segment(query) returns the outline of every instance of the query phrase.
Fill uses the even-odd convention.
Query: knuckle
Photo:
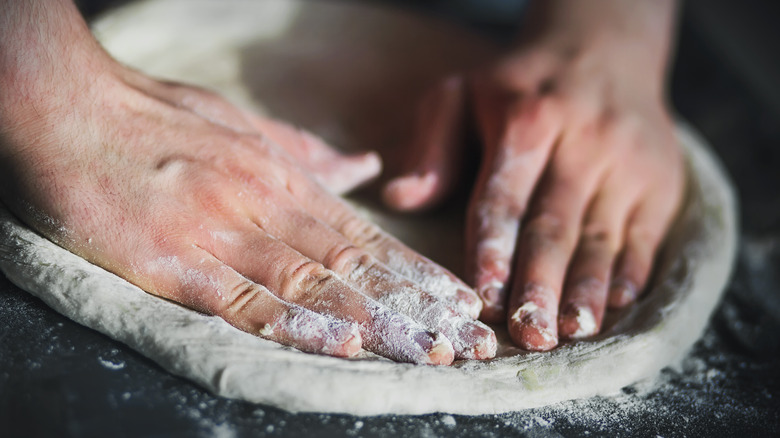
[[[311,260],[307,260],[296,264],[289,265],[280,273],[281,277],[281,290],[282,298],[289,302],[299,303],[314,300],[319,296],[326,286],[333,278],[333,273],[320,264]]]
[[[331,249],[325,257],[324,264],[327,268],[339,274],[349,276],[364,271],[371,263],[371,258],[369,254],[357,247],[352,245],[340,246]]]
[[[527,237],[538,243],[547,243],[555,245],[568,246],[572,246],[574,242],[572,230],[560,216],[550,213],[542,213],[530,219],[523,228],[523,232]]]
[[[554,87],[548,87],[539,95],[520,100],[518,104],[510,106],[510,120],[514,120],[523,119],[531,123],[540,123],[549,120],[547,119],[561,110],[561,103],[559,98],[554,91]]]
[[[619,236],[613,229],[603,222],[589,222],[584,224],[581,230],[581,242],[591,245],[596,245],[608,249],[610,253],[616,253],[620,244]]]
[[[353,216],[342,221],[339,230],[346,237],[356,246],[365,248],[375,246],[384,241],[384,232],[377,226],[357,216]]]
[[[619,148],[627,148],[632,145],[636,146],[642,144],[642,130],[643,122],[641,116],[633,112],[619,111],[613,108],[607,108],[602,110],[594,122],[595,128],[595,132],[602,138],[606,140],[608,145]]]
[[[628,232],[628,240],[631,242],[632,246],[638,249],[650,248],[654,248],[661,239],[661,232],[656,228],[641,224],[636,224],[631,226]]]
[[[499,187],[494,187],[491,185],[483,196],[477,202],[474,210],[478,217],[487,219],[496,218],[518,218],[523,216],[525,212],[525,203],[521,200],[517,194],[503,186]]]
[[[229,288],[228,296],[224,300],[221,295],[217,307],[219,314],[225,316],[234,317],[242,314],[249,305],[258,299],[261,293],[260,287],[248,280],[244,280]]]

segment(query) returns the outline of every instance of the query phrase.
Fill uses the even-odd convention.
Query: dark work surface
[[[340,415],[293,414],[264,406],[219,398],[182,379],[173,376],[125,346],[62,317],[0,276],[0,437],[33,436],[121,437],[126,436],[288,436],[424,436],[472,437],[485,436],[780,436],[780,171],[780,116],[771,113],[743,83],[738,71],[728,66],[696,29],[684,24],[673,82],[673,97],[677,110],[709,139],[735,180],[741,203],[742,240],[736,273],[702,340],[695,346],[681,370],[665,369],[656,383],[629,387],[616,397],[569,402],[551,407],[503,415],[472,417],[441,415],[359,418]]]

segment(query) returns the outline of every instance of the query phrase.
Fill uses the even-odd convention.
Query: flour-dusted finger
[[[508,282],[520,224],[535,186],[546,165],[549,155],[559,133],[558,119],[554,114],[554,106],[550,101],[529,99],[525,101],[508,103],[503,100],[476,99],[476,110],[482,138],[484,153],[481,167],[468,209],[466,229],[466,264],[468,280],[474,285],[483,303],[481,319],[497,323],[505,317]]]
[[[315,312],[357,324],[363,340],[363,348],[397,361],[427,364],[450,364],[454,357],[453,345],[444,335],[430,330],[407,316],[393,310],[360,292],[335,273],[316,261],[300,253],[284,241],[290,236],[273,236],[247,220],[235,233],[216,233],[205,245],[209,246],[217,257],[243,275],[257,283],[263,285],[284,301],[295,304]]]
[[[623,307],[635,301],[645,289],[652,269],[655,255],[674,217],[682,192],[678,193],[673,190],[658,190],[652,195],[646,197],[633,213],[626,229],[624,247],[616,263],[610,287],[608,303],[610,307],[617,308]]]
[[[622,180],[620,175],[614,174],[608,177],[593,201],[583,222],[578,245],[569,267],[560,304],[559,327],[559,337],[566,339],[581,339],[595,335],[600,331],[605,312],[611,274],[616,255],[621,246],[628,215],[639,194],[639,187],[617,184]]]
[[[554,348],[558,342],[558,315],[561,293],[568,266],[579,238],[583,217],[598,181],[597,174],[577,175],[576,180],[571,172],[561,172],[561,168],[576,164],[566,159],[555,159],[541,182],[523,226],[519,240],[512,290],[509,302],[508,323],[510,336],[519,345],[527,350],[542,351]]]
[[[266,230],[306,257],[320,263],[358,291],[394,311],[404,314],[431,331],[443,333],[452,343],[457,358],[472,359],[484,359],[494,357],[497,347],[495,334],[489,327],[462,314],[451,304],[430,294],[418,285],[391,270],[364,249],[356,246],[346,237],[329,226],[302,210],[292,210],[275,212],[286,217],[288,221],[264,225]]]
[[[313,312],[297,305],[286,302],[269,292],[267,288],[248,279],[201,248],[185,248],[180,251],[158,258],[142,267],[146,277],[151,284],[148,290],[192,308],[219,316],[232,325],[246,332],[308,352],[347,357],[353,356],[361,349],[362,339],[356,323],[339,320],[330,316]]]
[[[381,171],[382,163],[378,153],[371,151],[352,154],[344,154],[318,137],[306,131],[276,120],[261,118],[250,114],[248,118],[261,133],[267,136],[290,154],[300,165],[314,176],[317,181],[334,194],[343,194],[352,190],[378,176]]]
[[[355,246],[364,250],[396,273],[415,283],[430,294],[454,304],[458,311],[474,319],[479,315],[482,304],[479,298],[473,290],[449,271],[416,252],[374,224],[362,217],[347,203],[328,194],[321,189],[304,181],[291,181],[289,187],[294,197],[307,212],[345,237]]]
[[[432,206],[445,198],[455,186],[463,165],[465,120],[466,116],[464,79],[459,76],[453,76],[443,81],[431,90],[423,99],[417,111],[413,135],[410,143],[406,146],[404,160],[400,173],[388,182],[383,188],[383,198],[386,204],[392,208],[403,211],[412,211]]]
[[[494,357],[497,347],[496,335],[489,327],[458,312],[454,306],[429,294],[415,284],[395,273],[369,255],[357,249],[353,255],[341,253],[342,260],[329,260],[328,263],[335,263],[333,269],[340,273],[352,284],[384,305],[417,321],[430,330],[441,332],[452,342],[456,357],[460,359],[486,359]]]

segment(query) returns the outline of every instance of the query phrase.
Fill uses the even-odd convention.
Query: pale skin
[[[395,360],[427,364],[448,364],[458,358],[486,359],[496,354],[495,334],[473,318],[495,321],[508,317],[511,337],[523,348],[545,351],[558,343],[558,308],[561,337],[581,337],[582,326],[571,327],[570,308],[591,310],[598,330],[607,300],[615,306],[630,303],[645,284],[655,252],[679,204],[683,187],[682,161],[663,102],[663,82],[672,12],[671,1],[644,11],[647,28],[632,25],[638,18],[614,1],[602,0],[616,29],[607,28],[594,16],[573,27],[570,14],[589,15],[561,2],[550,2],[548,22],[505,60],[467,80],[451,79],[425,99],[437,121],[418,133],[428,152],[409,173],[433,167],[433,190],[414,183],[400,190],[388,188],[386,197],[396,208],[419,208],[440,200],[457,177],[457,128],[464,101],[473,102],[485,146],[485,160],[469,211],[470,278],[477,291],[356,215],[337,195],[377,175],[381,165],[374,153],[344,157],[315,137],[281,122],[252,115],[201,89],[158,81],[115,63],[95,42],[71,2],[0,1],[0,164],[0,200],[26,223],[60,245],[155,294],[203,312],[218,315],[242,330],[310,352],[350,357],[363,348]],[[447,277],[445,289],[425,290],[414,278]],[[640,29],[632,40],[619,32]],[[603,72],[605,65],[625,72]]]
[[[402,211],[425,209],[446,198],[458,180],[463,153],[462,136],[467,114],[472,114],[482,143],[483,159],[467,212],[467,281],[476,288],[484,304],[481,319],[490,322],[506,322],[513,341],[526,350],[545,351],[556,347],[561,339],[583,339],[599,333],[607,307],[621,308],[635,301],[646,288],[654,257],[680,205],[684,187],[684,165],[665,100],[665,80],[675,6],[673,1],[556,0],[535,2],[517,47],[494,64],[477,71],[450,77],[432,90],[422,103],[405,170],[384,186],[385,203]]]

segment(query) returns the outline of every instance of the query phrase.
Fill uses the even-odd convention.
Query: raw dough
[[[586,341],[564,345],[549,353],[525,353],[513,347],[499,329],[499,357],[490,361],[461,361],[450,367],[430,367],[396,363],[371,355],[349,360],[306,354],[238,331],[220,319],[203,315],[153,296],[49,242],[17,222],[5,209],[0,210],[0,268],[12,281],[63,314],[134,348],[175,374],[184,376],[219,395],[277,406],[288,410],[345,413],[363,415],[444,412],[463,414],[500,413],[617,391],[623,386],[653,375],[685,353],[701,334],[729,276],[735,252],[735,199],[725,174],[702,141],[683,126],[678,134],[689,158],[691,179],[687,206],[672,231],[659,264],[654,287],[638,304],[610,318],[603,334]],[[195,4],[183,1],[147,1],[120,10],[96,24],[96,31],[111,52],[128,63],[153,73],[213,87],[246,105],[255,105],[251,93],[272,90],[266,107],[284,118],[293,119],[337,142],[355,146],[368,139],[390,143],[403,120],[386,120],[361,108],[391,94],[400,108],[424,85],[406,87],[411,81],[419,85],[448,69],[489,57],[490,47],[462,31],[398,13],[354,5],[274,0],[247,2],[239,0]],[[373,211],[377,221],[436,260],[453,266],[454,261],[441,255],[458,255],[460,224],[446,211],[437,216],[407,220]],[[370,94],[372,88],[410,91],[406,101],[393,93]],[[359,123],[373,120],[384,122],[364,130]],[[436,63],[411,62],[429,59],[432,52],[441,58]],[[301,73],[318,75],[312,86]],[[386,78],[388,65],[401,73]],[[399,66],[420,68],[421,72],[404,72]]]

